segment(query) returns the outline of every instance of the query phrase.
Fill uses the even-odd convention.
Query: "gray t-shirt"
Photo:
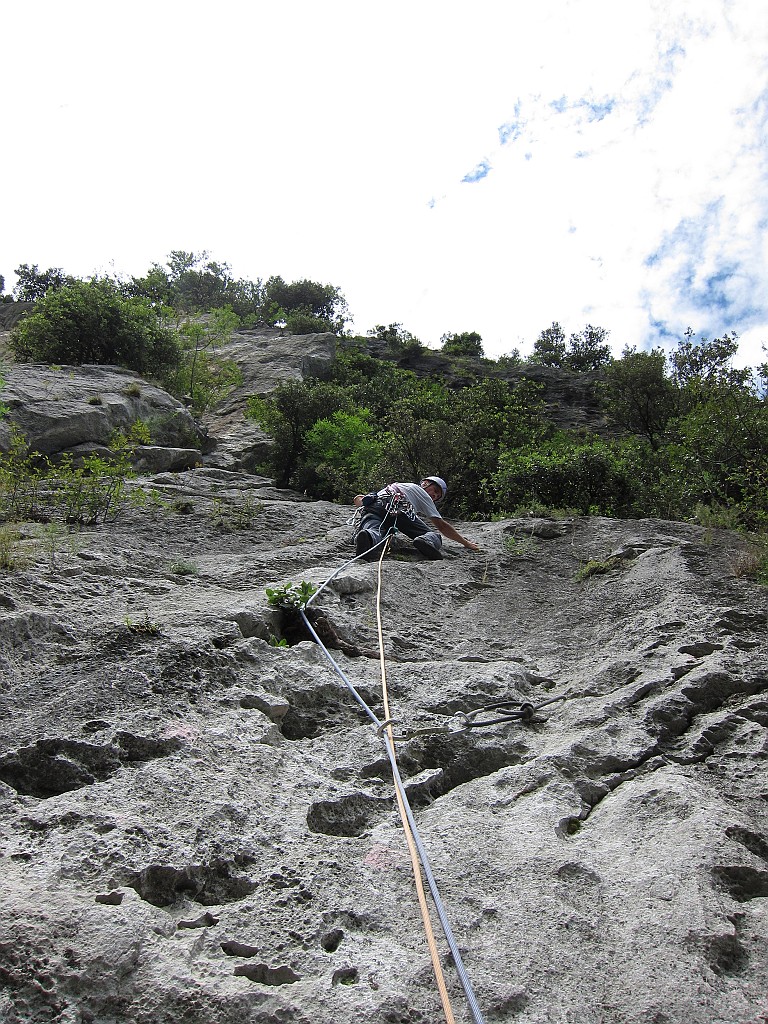
[[[399,491],[411,504],[420,518],[435,519],[443,519],[430,495],[418,484],[397,482],[390,485],[392,489]],[[387,496],[387,489],[383,489],[377,493],[383,497]]]

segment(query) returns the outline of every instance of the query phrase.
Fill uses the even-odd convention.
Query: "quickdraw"
[[[462,720],[458,728],[446,725],[405,730],[395,738],[401,742],[428,735],[459,735],[468,731],[482,729],[501,724],[518,723],[525,725],[544,724],[548,719],[537,715],[542,708],[561,700],[567,699],[568,693],[534,705],[530,702],[521,702],[506,698],[495,701],[469,712],[455,712],[453,717]],[[482,716],[495,712],[495,717],[487,718]]]

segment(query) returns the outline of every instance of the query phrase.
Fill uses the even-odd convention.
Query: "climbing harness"
[[[353,521],[353,536],[360,532],[363,518],[366,514],[374,516],[380,520],[380,530],[382,534],[389,533],[396,534],[398,516],[403,515],[413,522],[418,521],[418,516],[413,506],[404,495],[392,485],[388,485],[384,490],[386,494],[386,498],[377,493],[371,493],[363,496],[362,503],[357,509]],[[384,545],[384,538],[380,543]]]

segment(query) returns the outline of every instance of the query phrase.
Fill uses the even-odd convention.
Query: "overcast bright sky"
[[[347,298],[357,332],[395,321],[433,347],[444,332],[479,331],[488,355],[530,349],[539,332],[557,319],[569,334],[590,323],[608,328],[614,349],[675,342],[688,327],[710,338],[734,329],[742,338],[742,360],[752,365],[765,359],[760,343],[768,342],[768,2],[762,0],[391,0],[385,4],[354,0],[133,0],[4,0],[0,5],[4,153],[1,163],[0,271],[10,291],[19,263],[61,267],[70,274],[141,274],[174,249],[205,251],[244,278],[308,278],[338,286]]]

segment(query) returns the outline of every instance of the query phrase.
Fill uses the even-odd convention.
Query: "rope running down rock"
[[[454,936],[422,841],[407,796],[396,758],[390,715],[386,712],[384,722],[378,718],[322,642],[302,608],[300,614],[308,631],[318,644],[333,668],[358,704],[373,724],[374,728],[384,741],[392,772],[398,804],[409,844],[415,848],[418,858],[411,852],[418,894],[421,885],[420,905],[423,897],[423,888],[418,867],[419,861],[424,875],[461,984],[463,989],[474,1024],[484,1024],[484,1020]],[[454,1019],[448,998],[433,936],[430,942],[431,922],[427,928],[428,912],[425,902],[422,906],[422,918],[426,913],[425,926],[436,978],[448,1024],[453,1024]],[[326,587],[348,566],[363,556],[356,556],[345,562],[323,583],[306,603],[305,608],[315,601]],[[379,562],[379,597],[381,584],[381,563],[393,530],[385,537]]]

